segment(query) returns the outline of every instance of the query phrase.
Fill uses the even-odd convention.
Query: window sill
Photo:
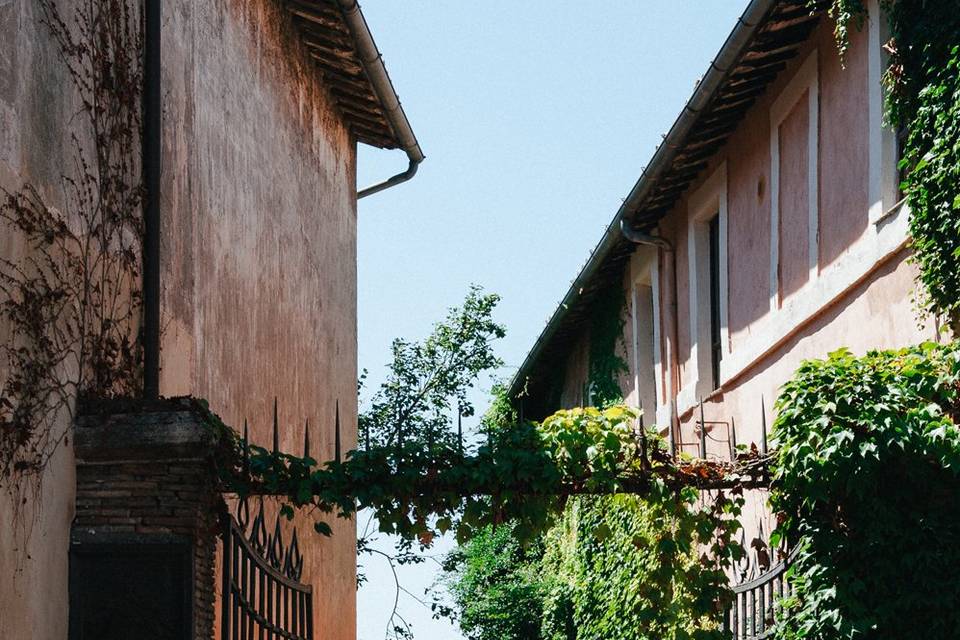
[[[908,241],[908,208],[902,201],[867,228],[867,232],[837,261],[799,291],[786,300],[781,307],[769,313],[750,329],[751,336],[721,361],[721,390],[728,387],[758,362],[795,335],[812,320],[838,301],[853,288],[865,280],[886,260],[903,249]]]

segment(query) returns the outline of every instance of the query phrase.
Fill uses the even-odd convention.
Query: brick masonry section
[[[76,515],[73,526],[72,543],[78,546],[90,541],[122,538],[126,542],[149,544],[173,537],[188,541],[192,548],[193,578],[193,638],[212,638],[214,630],[216,540],[224,504],[218,490],[211,456],[213,445],[210,434],[196,414],[186,409],[81,417],[77,422],[75,432],[77,469]]]

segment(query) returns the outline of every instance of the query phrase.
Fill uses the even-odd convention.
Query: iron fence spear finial
[[[341,430],[340,423],[339,400],[337,398],[335,405],[335,459],[338,464],[341,462]]]
[[[279,453],[279,436],[278,413],[278,404],[277,397],[275,397],[273,409],[273,452],[275,455]]]
[[[767,427],[767,423],[765,407],[765,401],[763,395],[761,395],[762,424],[761,453],[765,456],[768,452]]]
[[[304,458],[310,458],[310,442],[309,423],[309,419],[305,419],[304,438]]]

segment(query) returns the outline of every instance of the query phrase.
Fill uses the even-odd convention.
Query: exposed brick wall
[[[185,410],[138,414],[86,417],[78,421],[76,432],[77,470],[76,516],[73,524],[74,540],[96,536],[123,535],[128,541],[150,543],[151,537],[178,536],[191,541],[193,574],[193,616],[194,638],[213,638],[214,625],[216,540],[224,504],[217,490],[216,478],[209,456],[211,446],[208,433],[194,414]]]

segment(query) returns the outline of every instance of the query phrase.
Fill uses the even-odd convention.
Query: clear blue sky
[[[589,2],[546,0],[468,2],[461,0],[366,0],[362,8],[427,159],[413,181],[359,202],[359,364],[370,370],[372,384],[381,379],[393,337],[421,338],[475,283],[503,296],[497,317],[509,330],[498,349],[507,364],[503,377],[516,370],[669,127],[746,5],[746,0],[616,0]],[[370,584],[359,591],[358,631],[360,640],[381,640],[393,597],[393,579],[386,565],[365,561]],[[419,640],[454,640],[462,637],[447,621],[436,622],[411,597],[401,594],[401,608]],[[406,167],[403,153],[361,148],[358,162],[359,186],[366,186]],[[435,565],[428,563],[402,571],[403,585],[419,596],[435,577]]]

